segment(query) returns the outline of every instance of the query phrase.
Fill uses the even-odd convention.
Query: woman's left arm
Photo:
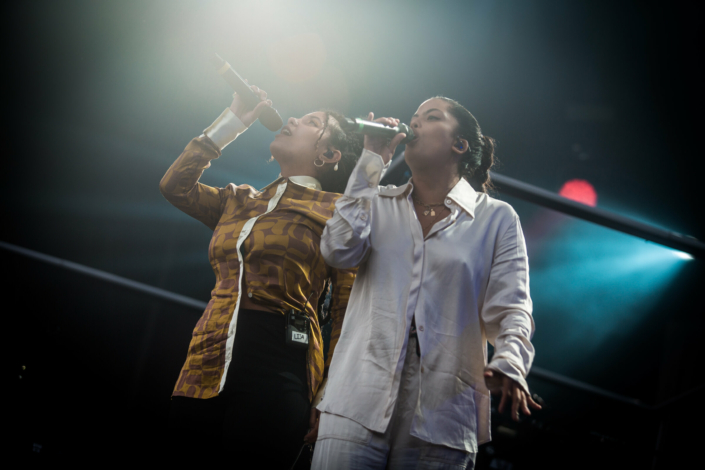
[[[535,404],[531,398],[528,385],[525,378],[529,372],[535,353],[531,340],[534,330],[534,325],[529,287],[529,268],[525,242],[518,216],[512,211],[512,219],[496,244],[487,288],[481,314],[488,341],[494,345],[495,351],[491,362],[487,365],[485,375],[488,386],[493,393],[502,393],[501,412],[508,397],[512,402],[512,418],[518,419],[519,406],[528,415],[527,404],[535,408],[540,406]]]

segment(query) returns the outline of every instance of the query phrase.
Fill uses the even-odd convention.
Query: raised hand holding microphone
[[[251,90],[245,80],[225,61],[216,53],[211,59],[218,72],[237,94],[239,94],[244,104],[254,110],[260,102],[261,96]],[[258,111],[257,117],[265,127],[274,132],[278,131],[283,126],[283,121],[277,110],[272,107],[270,102],[268,107],[262,108]]]
[[[272,101],[267,98],[267,93],[256,86],[252,85],[250,88],[254,94],[260,97],[261,101],[253,108],[247,105],[238,93],[233,94],[233,100],[230,106],[230,110],[241,120],[246,127],[250,127],[261,115],[265,108],[272,106]]]
[[[390,161],[397,147],[406,137],[406,133],[399,133],[391,139],[383,137],[369,135],[365,135],[364,140],[364,148],[373,152],[381,156],[385,165]],[[369,112],[367,120],[377,122],[383,124],[389,127],[396,127],[400,121],[399,119],[386,117],[374,119],[374,112]]]

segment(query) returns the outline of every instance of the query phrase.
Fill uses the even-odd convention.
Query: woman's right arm
[[[378,186],[384,165],[379,155],[365,149],[351,175],[344,194],[336,201],[334,214],[327,222],[322,235],[321,244],[322,255],[329,266],[340,269],[346,269],[359,266],[368,256],[370,248],[371,205],[373,200],[378,195]]]
[[[160,183],[160,191],[172,205],[200,221],[210,228],[215,229],[222,213],[222,196],[224,189],[211,187],[198,182],[204,170],[210,167],[210,161],[219,157],[223,149],[249,127],[259,116],[265,106],[271,106],[271,100],[266,100],[266,93],[253,85],[252,90],[264,100],[253,109],[247,109],[236,94],[232,103],[201,136],[192,140],[179,157],[167,171]]]
[[[350,177],[344,194],[336,201],[334,215],[327,223],[322,235],[321,248],[323,256],[329,266],[341,269],[346,269],[359,266],[369,255],[372,212],[372,202],[379,192],[379,182],[394,153],[396,146],[407,136],[401,132],[390,141],[365,135],[365,148]],[[380,118],[375,120],[391,127],[398,125],[399,120],[392,118]],[[368,119],[373,119],[373,114],[369,113]]]

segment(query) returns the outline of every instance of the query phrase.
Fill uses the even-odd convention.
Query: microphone
[[[249,86],[233,68],[216,53],[212,61],[219,73],[232,88],[240,97],[247,106],[253,108],[262,100],[253,92]],[[278,131],[283,125],[283,121],[277,110],[272,107],[265,107],[260,115],[259,120],[266,128],[274,132]]]
[[[396,127],[388,127],[380,123],[359,119],[347,118],[342,122],[340,122],[341,128],[347,131],[373,136],[384,137],[391,139],[400,133],[406,133],[406,138],[399,143],[405,144],[416,138],[412,129],[406,124],[401,123]]]

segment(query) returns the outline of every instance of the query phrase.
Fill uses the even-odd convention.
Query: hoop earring
[[[325,162],[319,157],[317,157],[313,162],[315,167],[322,168],[325,164]],[[319,161],[320,161],[320,165],[316,163]]]

